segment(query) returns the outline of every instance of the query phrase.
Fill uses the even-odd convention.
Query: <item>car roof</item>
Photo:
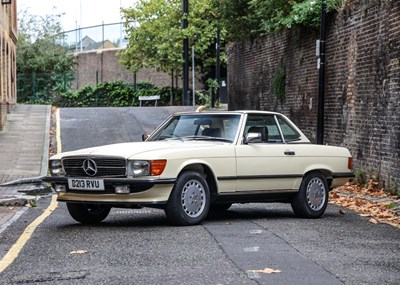
[[[180,112],[173,114],[176,115],[186,115],[197,114],[201,115],[214,114],[228,114],[226,115],[232,114],[236,114],[240,115],[245,114],[264,114],[279,115],[283,115],[280,113],[270,111],[250,110],[243,110],[229,111],[223,110],[225,111],[214,110],[216,111],[207,111],[197,112],[193,111],[189,112]]]

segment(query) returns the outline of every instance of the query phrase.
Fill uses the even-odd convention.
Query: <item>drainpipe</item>
[[[323,0],[321,7],[321,15],[320,38],[320,44],[319,51],[320,49],[318,69],[319,67],[319,73],[318,96],[318,103],[317,126],[317,144],[323,144],[324,134],[324,115],[325,93],[325,64],[326,66],[325,57],[325,52],[326,48],[325,44],[326,36],[326,0]]]

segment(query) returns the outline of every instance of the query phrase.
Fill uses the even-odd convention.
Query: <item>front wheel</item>
[[[111,209],[109,206],[91,204],[69,203],[67,203],[67,208],[69,212],[73,219],[81,223],[88,224],[92,224],[99,223],[105,219],[108,215]]]
[[[165,210],[169,223],[173,225],[184,226],[199,224],[207,215],[210,205],[210,197],[208,184],[200,173],[193,171],[186,171],[179,176],[170,196],[169,200],[166,206]]]
[[[305,176],[301,184],[299,191],[296,195],[291,202],[292,208],[296,215],[301,217],[308,218],[318,218],[324,213],[327,206],[328,200],[328,185],[326,179],[322,174],[317,172],[313,172]]]

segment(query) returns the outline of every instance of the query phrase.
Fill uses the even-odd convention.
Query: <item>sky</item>
[[[17,0],[17,7],[18,11],[23,11],[27,10],[29,14],[42,16],[49,15],[64,14],[61,18],[61,22],[65,31],[73,30],[77,27],[85,27],[104,24],[121,22],[120,8],[121,6],[125,8],[130,7],[135,0],[64,0]]]

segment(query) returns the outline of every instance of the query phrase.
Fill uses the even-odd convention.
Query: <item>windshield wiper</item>
[[[228,139],[219,137],[203,136],[183,136],[185,137],[180,137],[180,139],[185,140],[213,140],[227,142],[233,142],[233,141]]]

